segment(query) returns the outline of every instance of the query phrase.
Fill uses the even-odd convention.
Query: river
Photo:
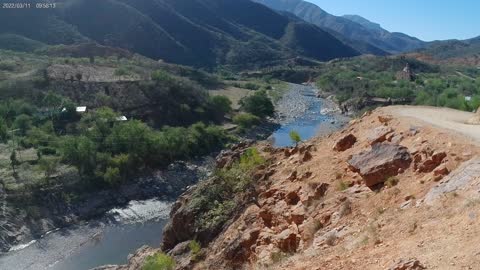
[[[127,262],[127,258],[130,253],[144,245],[149,245],[153,247],[159,247],[162,239],[162,229],[167,221],[171,204],[156,200],[148,200],[146,201],[131,201],[127,207],[120,209],[113,209],[106,214],[104,219],[92,222],[54,231],[37,240],[26,245],[15,247],[8,253],[0,256],[0,269],[11,270],[84,270],[107,264],[122,264]]]
[[[290,138],[290,132],[294,131],[298,132],[302,140],[307,140],[315,136],[330,134],[344,126],[350,119],[338,113],[335,104],[328,100],[317,98],[317,94],[318,90],[312,85],[304,85],[290,84],[290,91],[285,94],[276,105],[277,114],[277,118],[281,127],[272,134],[271,139],[275,147],[286,147],[294,144]]]
[[[125,208],[113,209],[107,213],[103,219],[51,232],[40,239],[14,248],[9,252],[0,256],[0,269],[11,270],[84,270],[103,265],[126,263],[129,254],[144,245],[159,247],[162,239],[162,231],[167,221],[169,212],[172,204],[153,199],[145,201],[132,201]],[[321,113],[336,107],[330,102],[316,97],[316,89],[312,86],[290,84],[291,89],[277,104],[277,112],[280,128],[272,134],[271,139],[278,148],[292,145],[289,135],[291,130],[296,130],[305,141],[318,134],[326,134],[338,129],[344,125],[348,119],[337,114],[327,113]]]

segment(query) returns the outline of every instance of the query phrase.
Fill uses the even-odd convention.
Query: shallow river
[[[281,127],[272,134],[271,138],[275,147],[282,147],[291,146],[294,144],[290,138],[290,132],[294,131],[298,132],[302,140],[307,140],[317,135],[328,134],[341,128],[349,119],[338,114],[326,113],[332,107],[332,103],[323,99],[316,97],[317,88],[309,85],[299,85],[291,84],[291,90],[281,99],[277,105],[277,109],[280,119]]]
[[[139,202],[133,201],[125,209],[112,209],[104,220],[51,232],[40,239],[27,245],[19,246],[7,254],[0,256],[0,269],[17,270],[40,270],[44,269],[59,270],[84,270],[107,264],[121,264],[126,263],[128,255],[133,251],[144,245],[149,245],[153,247],[159,247],[162,239],[162,231],[172,204],[153,200]]]

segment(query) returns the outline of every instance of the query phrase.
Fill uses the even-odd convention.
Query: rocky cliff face
[[[252,176],[255,181],[248,195],[254,199],[237,201],[240,205],[218,231],[207,238],[198,238],[199,234],[188,220],[195,220],[198,211],[185,211],[185,201],[195,200],[195,191],[190,191],[181,198],[172,214],[172,224],[165,232],[164,246],[176,259],[188,240],[202,239],[202,256],[176,266],[180,269],[409,269],[475,269],[479,259],[475,247],[479,237],[475,233],[480,227],[476,220],[478,215],[479,187],[478,161],[473,157],[480,153],[480,149],[468,139],[457,134],[433,127],[412,119],[391,115],[388,108],[384,107],[353,121],[342,131],[323,138],[318,138],[294,148],[276,149],[261,144],[256,146],[270,160],[269,165],[261,168]],[[188,255],[188,249],[184,249],[183,256]],[[468,166],[462,164],[470,159]]]

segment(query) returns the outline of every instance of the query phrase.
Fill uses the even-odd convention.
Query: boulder
[[[279,249],[284,252],[289,253],[296,252],[297,249],[299,244],[300,238],[300,236],[296,233],[290,229],[286,229],[279,234],[275,236],[275,242],[276,242]]]
[[[417,259],[410,259],[408,260],[402,259],[389,268],[389,270],[419,270],[426,269],[426,267],[421,264]]]
[[[348,134],[337,141],[333,149],[336,151],[341,152],[345,151],[351,148],[357,142],[357,138],[352,134]]]
[[[311,151],[306,151],[303,156],[302,158],[302,162],[306,162],[310,161],[313,157],[311,153],[309,152]]]
[[[393,129],[389,127],[383,126],[382,126],[375,128],[368,136],[368,140],[372,146],[373,145],[382,142],[386,141],[387,139],[387,135],[388,135],[393,132]]]
[[[431,172],[437,168],[447,156],[448,155],[444,152],[434,152],[430,157],[426,159],[418,165],[416,165],[418,171],[422,173],[427,173]],[[418,158],[415,159],[418,160]]]
[[[353,172],[359,173],[368,187],[372,187],[380,183],[383,183],[389,177],[398,175],[400,171],[405,170],[410,166],[412,159],[410,154],[407,148],[399,145],[387,144],[374,144],[371,150],[360,153],[352,156],[352,158],[348,161],[349,167]]]

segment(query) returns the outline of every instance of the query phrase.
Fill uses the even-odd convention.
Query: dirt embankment
[[[480,262],[478,247],[480,226],[478,222],[480,199],[480,160],[477,156],[480,152],[477,139],[471,131],[475,126],[463,127],[462,121],[472,115],[458,113],[459,118],[452,119],[451,111],[420,107],[390,107],[379,109],[352,122],[345,129],[327,137],[314,139],[296,148],[274,149],[265,145],[257,146],[272,161],[262,171],[268,174],[256,187],[254,199],[244,205],[244,210],[226,224],[219,235],[204,245],[201,258],[180,264],[188,269],[424,269],[478,269]],[[188,249],[184,249],[187,257],[177,256],[185,242],[178,244],[171,254],[188,261]],[[132,256],[132,261],[138,263],[138,256]],[[127,267],[115,269],[136,269]]]

